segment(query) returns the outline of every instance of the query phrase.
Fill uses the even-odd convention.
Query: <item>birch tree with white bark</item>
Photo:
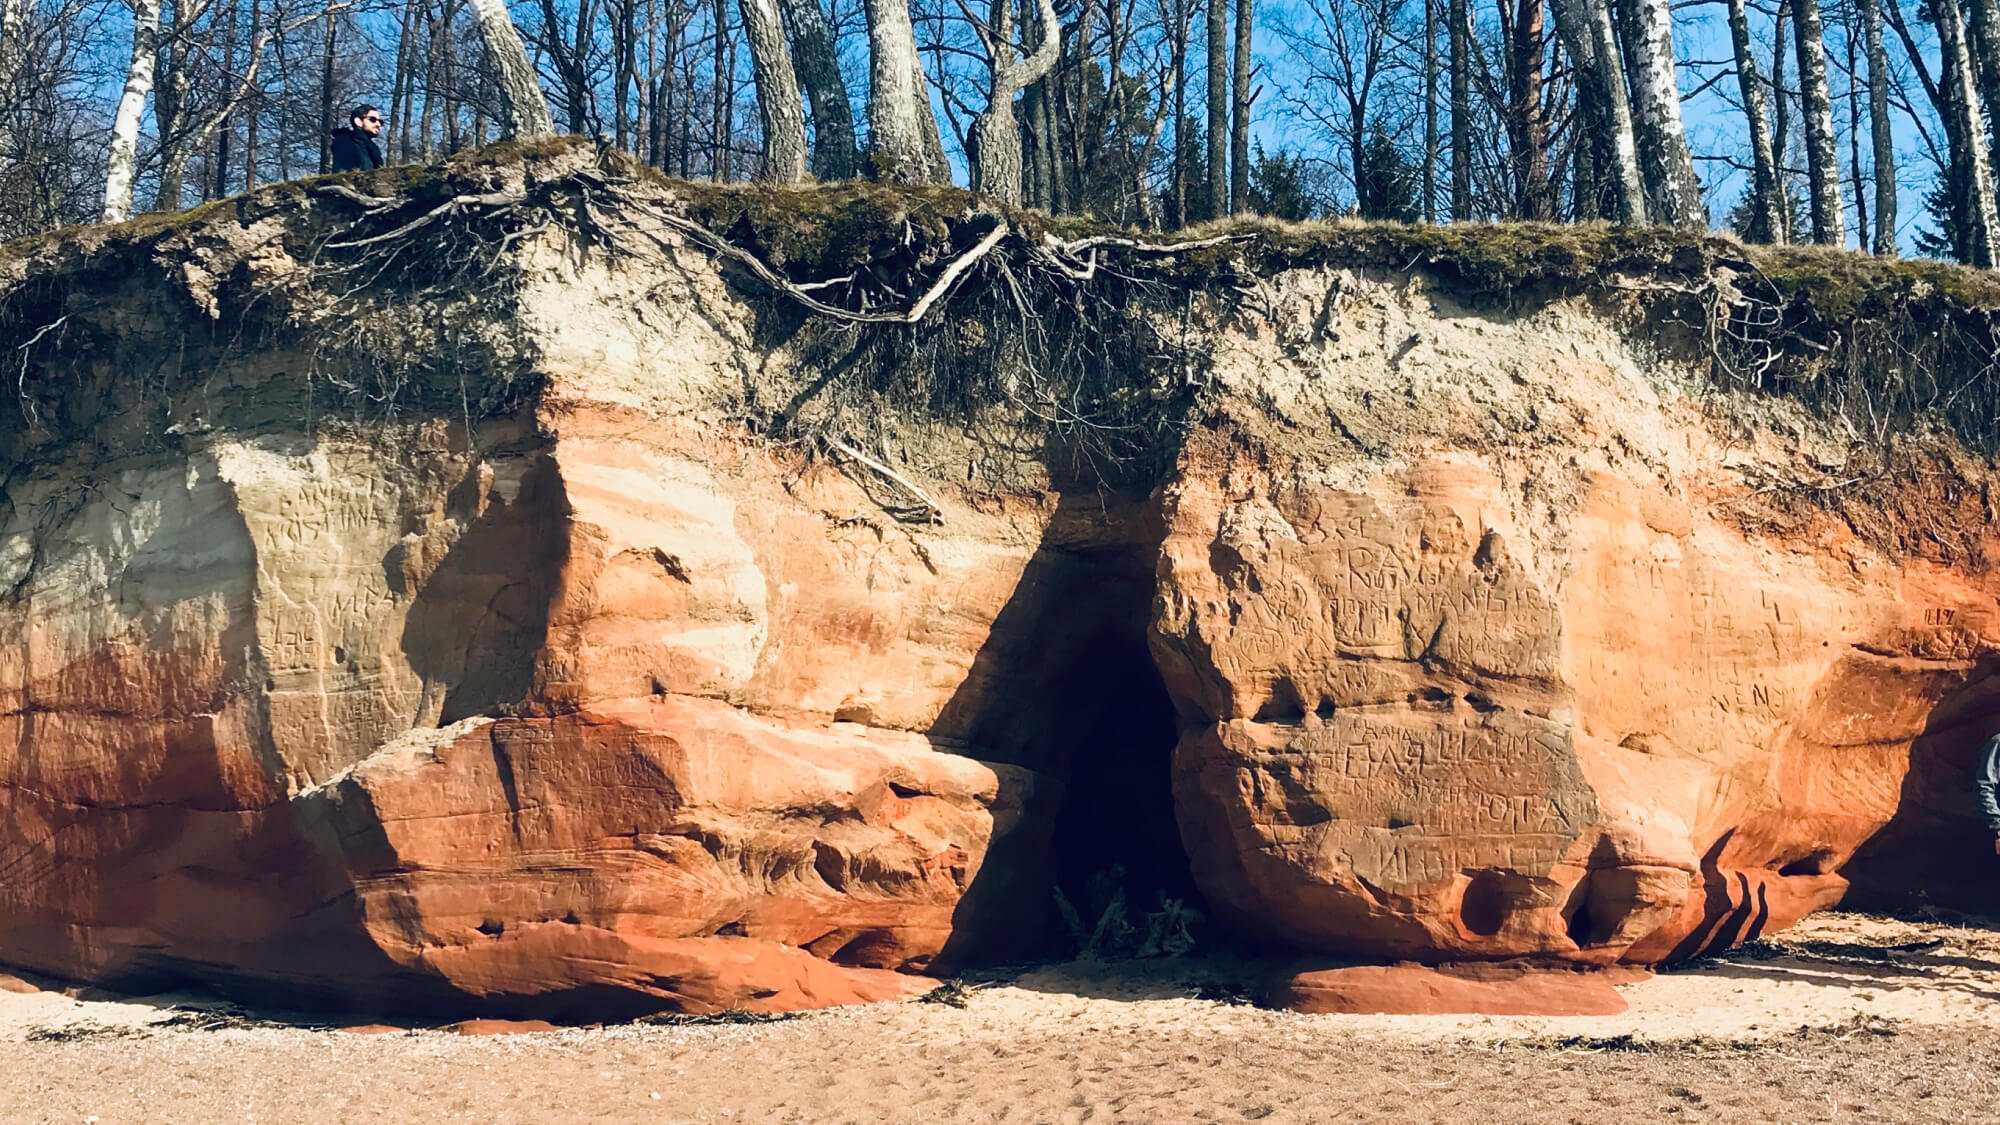
[[[1599,172],[1611,179],[1620,223],[1643,226],[1647,220],[1645,196],[1623,66],[1606,0],[1552,0],[1558,39],[1578,70],[1578,97],[1603,152],[1609,157],[1611,166]]]
[[[132,0],[133,42],[126,80],[113,121],[107,167],[105,195],[102,217],[104,222],[123,222],[132,214],[137,164],[139,131],[146,103],[153,91],[158,58],[158,44],[163,0]]]
[[[1677,226],[1704,228],[1708,221],[1685,132],[1676,77],[1670,0],[1631,0],[1631,37],[1635,131],[1641,139],[1641,155],[1651,209],[1660,221]]]
[[[2000,230],[2000,214],[1996,214],[1996,202],[1987,131],[1981,109],[1961,12],[1956,0],[1933,0],[1944,65],[1943,81],[1950,83],[1952,95],[1948,100],[1957,123],[1956,133],[1961,134],[1968,180],[1967,218],[1970,228],[1968,241],[1973,265],[1989,268],[1995,265],[1995,236]]]
[[[1793,19],[1807,147],[1809,202],[1814,242],[1837,246],[1845,243],[1845,227],[1831,96],[1827,77],[1824,41],[1818,0],[1793,0]]]
[[[20,81],[26,49],[26,24],[29,0],[0,0],[0,161],[20,159],[16,153],[15,118],[18,111],[15,98]]]

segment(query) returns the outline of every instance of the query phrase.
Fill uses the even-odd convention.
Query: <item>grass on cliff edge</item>
[[[1668,227],[1626,228],[1608,224],[1480,223],[1425,225],[1342,220],[1290,223],[1256,216],[1217,221],[1169,234],[1142,233],[1083,218],[1017,210],[1006,216],[1026,240],[1112,235],[1165,244],[1238,236],[1231,241],[1152,260],[1163,275],[1190,281],[1314,266],[1430,272],[1466,299],[1511,300],[1547,288],[1574,293],[1612,276],[1669,280],[1703,276],[1720,262],[1747,266],[1767,279],[1779,294],[1835,325],[1938,299],[1963,311],[2000,311],[2000,274],[1935,261],[1885,258],[1830,248],[1749,246],[1729,237]],[[429,165],[410,165],[274,184],[184,211],[147,213],[117,226],[75,226],[0,244],[0,264],[64,250],[82,252],[54,269],[86,267],[97,250],[148,248],[171,252],[171,240],[217,225],[242,224],[306,203],[307,188],[336,179],[375,195],[410,194],[492,168],[593,150],[606,167],[653,183],[675,200],[681,211],[797,280],[815,280],[859,270],[913,243],[928,244],[945,257],[967,223],[1003,212],[992,200],[954,187],[885,185],[862,181],[786,186],[673,180],[629,157],[578,137],[496,143]]]

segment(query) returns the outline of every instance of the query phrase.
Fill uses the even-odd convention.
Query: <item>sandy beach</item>
[[[1631,1010],[1620,1016],[1576,1018],[1313,1016],[1263,1010],[1242,1001],[1253,965],[1197,960],[1051,966],[971,980],[952,1002],[880,1004],[763,1021],[639,1024],[476,1036],[445,1028],[356,1030],[180,994],[129,1000],[51,991],[0,993],[0,1121],[105,1125],[223,1121],[312,1125],[337,1122],[891,1122],[1272,1121],[1596,1122],[1644,1117],[1697,1121],[1993,1121],[2000,1117],[2000,932],[1949,924],[1828,913],[1735,955],[1621,986]]]

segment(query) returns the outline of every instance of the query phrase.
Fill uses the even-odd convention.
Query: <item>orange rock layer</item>
[[[1276,280],[1269,330],[1225,336],[1212,411],[1152,491],[1126,496],[1090,482],[1029,492],[962,488],[898,461],[942,506],[938,521],[901,522],[883,507],[879,472],[813,463],[735,436],[704,403],[760,345],[709,280],[720,315],[667,308],[661,336],[623,340],[618,276],[550,281],[572,314],[539,326],[546,383],[534,405],[469,432],[446,416],[310,433],[284,420],[190,428],[171,450],[51,465],[10,487],[0,619],[0,964],[121,987],[188,978],[282,1002],[434,1014],[577,1020],[654,1011],[779,1010],[906,996],[952,965],[1042,951],[1054,879],[1112,867],[1178,869],[1235,934],[1304,953],[1436,962],[1512,959],[1647,965],[1730,946],[1841,899],[1851,875],[1879,894],[1977,890],[1995,873],[1970,805],[1970,754],[1995,723],[2000,583],[1986,571],[1988,466],[1961,457],[1950,488],[1912,481],[1896,518],[1966,547],[1953,555],[1819,514],[1771,532],[1758,480],[1799,478],[1830,430],[1791,418],[1720,421],[1680,400],[1653,360],[1581,305],[1521,317],[1464,313],[1411,282],[1303,272]]]

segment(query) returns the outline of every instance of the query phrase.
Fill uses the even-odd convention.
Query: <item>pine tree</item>
[[[1412,222],[1416,222],[1421,212],[1418,195],[1417,170],[1406,159],[1386,132],[1379,125],[1373,128],[1362,154],[1362,161],[1355,174],[1357,208],[1362,218]]]
[[[1316,183],[1304,154],[1281,151],[1274,155],[1267,154],[1259,141],[1255,148],[1255,155],[1249,172],[1248,202],[1250,210],[1260,214],[1291,221],[1300,221],[1312,218],[1326,210],[1326,199]]]

